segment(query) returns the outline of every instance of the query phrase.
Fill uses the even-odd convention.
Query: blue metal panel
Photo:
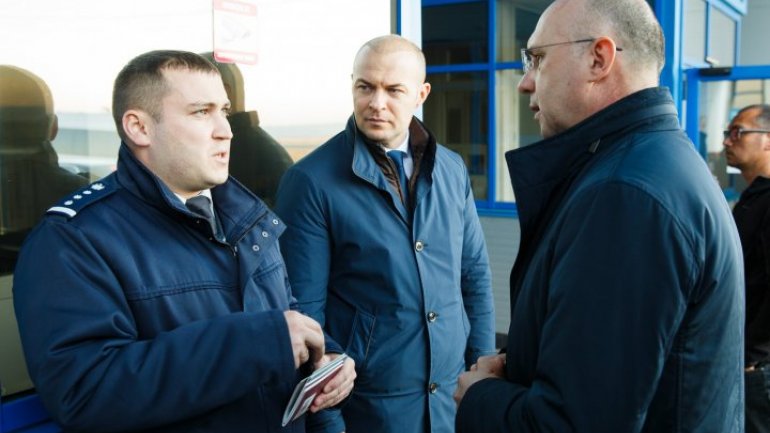
[[[471,3],[475,2],[486,1],[487,0],[422,0],[422,6],[425,7],[435,6],[440,5],[460,3]]]
[[[696,79],[702,82],[723,81],[748,80],[761,79],[770,79],[770,65],[760,65],[756,66],[739,66],[722,69],[727,73],[720,75],[703,74],[701,69],[690,69],[686,71],[688,79],[690,78],[691,74],[695,74]]]
[[[698,136],[699,132],[699,106],[700,92],[699,69],[689,69],[685,71],[686,77],[686,96],[687,94],[686,108],[685,131],[692,142],[696,144],[697,149],[702,156],[705,155],[705,149],[700,148],[700,140]]]
[[[428,66],[426,69],[428,74],[435,73],[469,72],[480,72],[488,70],[488,65],[484,63],[475,63],[473,64],[460,64],[444,65]]]
[[[494,66],[496,70],[500,70],[513,69],[523,70],[523,65],[521,61],[516,61],[514,62],[497,62]]]
[[[518,218],[518,213],[515,204],[509,203],[496,203],[491,207],[484,208],[480,206],[484,202],[477,201],[477,212],[480,217],[495,217]]]
[[[396,34],[400,35],[402,34],[401,23],[402,8],[401,7],[401,0],[396,0]]]
[[[748,0],[707,0],[711,3],[725,9],[725,11],[730,10],[741,15],[747,14]],[[760,0],[752,0],[755,1],[762,1]]]
[[[705,44],[704,59],[711,55],[711,23],[712,7],[707,3],[705,14],[705,21],[706,19],[705,28],[704,42]]]
[[[666,63],[661,74],[660,81],[661,85],[669,88],[676,104],[678,112],[682,112],[681,76],[682,72],[682,58],[683,40],[681,31],[682,27],[682,0],[670,1],[672,0],[656,0],[655,5],[656,14],[664,33],[666,43],[665,52]]]
[[[736,8],[731,4],[727,1],[723,0],[706,0],[711,6],[715,8],[724,13],[733,20],[740,21],[746,12],[745,7],[746,7],[745,2],[743,9]]]
[[[30,433],[59,432],[60,430],[51,422],[48,414],[42,405],[37,395],[29,395],[2,402],[0,405],[0,433]]]
[[[496,1],[490,0],[488,3],[488,36],[489,40],[488,47],[489,58],[487,77],[488,75],[488,96],[487,101],[488,107],[487,111],[488,115],[487,122],[487,147],[487,188],[486,207],[490,207],[495,201],[497,196],[496,183],[496,137],[496,105],[497,95],[495,91],[497,78],[495,70],[495,65],[497,60],[496,17]]]

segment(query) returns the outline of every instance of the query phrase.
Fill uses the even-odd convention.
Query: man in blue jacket
[[[522,234],[521,246],[511,274],[511,317],[506,354],[483,358],[460,378],[455,397],[459,404],[456,427],[459,433],[478,432],[685,433],[738,433],[743,431],[743,322],[744,304],[741,248],[729,208],[707,167],[681,129],[668,90],[657,87],[664,56],[662,32],[646,0],[557,0],[544,12],[522,55],[525,72],[518,89],[528,96],[545,141],[506,154],[517,200]]]
[[[437,144],[429,130],[412,115],[428,96],[431,86],[425,82],[425,59],[418,47],[400,36],[388,35],[368,41],[359,51],[354,62],[352,78],[354,113],[344,130],[287,171],[279,188],[276,210],[289,226],[281,242],[294,292],[300,304],[356,362],[358,378],[352,396],[342,408],[344,425],[336,413],[322,413],[308,420],[309,430],[337,433],[415,433],[452,431],[456,408],[451,396],[459,374],[480,356],[494,352],[493,306],[488,258],[466,168],[460,156]]]
[[[217,69],[197,54],[175,51],[153,51],[134,58],[117,76],[113,97],[113,114],[122,142],[116,172],[70,196],[51,209],[26,242],[17,265],[14,284],[15,307],[29,372],[45,406],[64,430],[82,432],[304,432],[304,419],[281,428],[281,414],[299,377],[297,370],[305,362],[320,364],[326,361],[323,331],[315,321],[296,312],[277,240],[285,226],[260,200],[227,175],[231,134],[226,116],[230,105]],[[313,403],[313,412],[337,403],[350,391],[355,372],[351,361]],[[332,341],[326,341],[326,350],[339,351]]]

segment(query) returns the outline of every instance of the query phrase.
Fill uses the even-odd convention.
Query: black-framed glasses
[[[521,49],[521,58],[522,60],[524,73],[538,69],[544,53],[535,53],[535,51],[545,48],[562,45],[593,42],[597,38],[586,38],[577,40],[547,44],[535,47]],[[616,51],[623,51],[621,47],[616,47]]]
[[[723,131],[723,135],[724,139],[729,139],[733,141],[737,141],[741,139],[742,134],[753,133],[770,133],[770,130],[760,129],[746,129],[738,127],[734,127]]]

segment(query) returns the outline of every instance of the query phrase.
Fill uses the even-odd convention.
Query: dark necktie
[[[403,160],[406,153],[398,150],[395,150],[387,152],[387,156],[394,162],[401,187],[402,192],[403,196],[403,202],[408,209],[409,205],[409,200],[408,179],[406,175]]]
[[[207,220],[212,229],[213,234],[217,232],[214,217],[211,208],[211,201],[206,195],[200,195],[187,199],[185,204],[188,209],[197,215]]]

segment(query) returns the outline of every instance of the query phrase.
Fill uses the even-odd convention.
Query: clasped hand
[[[478,357],[477,363],[472,365],[469,371],[461,374],[458,380],[458,386],[453,397],[457,404],[459,406],[464,395],[471,386],[482,379],[491,378],[505,379],[505,370],[506,354],[499,354],[497,355]]]

